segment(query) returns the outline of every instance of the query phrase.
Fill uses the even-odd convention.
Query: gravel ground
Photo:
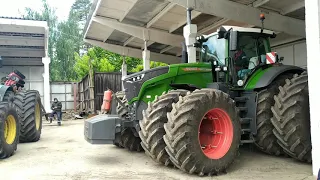
[[[83,120],[75,120],[71,121],[64,121],[62,126],[58,127],[55,123],[49,124],[44,120],[42,136],[40,141],[35,143],[19,144],[18,149],[14,156],[8,159],[0,161],[0,179],[7,180],[73,180],[132,179],[173,179],[206,179],[229,180],[246,180],[250,179],[265,180],[275,179],[288,180],[316,179],[310,175],[312,175],[311,165],[299,163],[289,158],[282,158],[269,156],[249,149],[242,149],[239,157],[226,175],[211,177],[199,177],[186,174],[181,171],[176,169],[163,167],[155,163],[143,153],[133,153],[126,150],[117,148],[112,145],[91,145],[84,140],[83,133]]]

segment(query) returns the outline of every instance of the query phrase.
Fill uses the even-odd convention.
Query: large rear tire
[[[17,149],[17,145],[19,142],[19,134],[20,128],[18,116],[15,109],[12,105],[7,102],[0,102],[0,159],[4,159],[9,157],[12,156]]]
[[[311,152],[312,148],[311,144],[310,123],[309,101],[308,84],[308,76],[306,71],[299,75],[297,74],[291,79],[286,80],[286,84],[279,87],[280,93],[274,97],[275,103],[273,107],[272,106],[273,117],[271,121],[274,126],[273,134],[278,138],[278,143],[284,150],[286,154],[300,161],[311,163],[312,161]]]
[[[171,112],[172,108],[172,103],[176,103],[179,99],[180,96],[185,96],[188,91],[186,90],[172,90],[156,98],[154,102],[148,104],[148,108],[143,112],[143,120],[139,122],[141,130],[139,133],[139,135],[142,141],[141,144],[147,155],[157,162],[166,165],[164,166],[172,165],[169,156],[165,150],[166,145],[163,139],[163,135],[165,135],[164,125],[168,120],[167,116],[167,112]]]
[[[274,104],[274,96],[278,94],[280,92],[279,91],[278,87],[284,85],[287,78],[291,78],[294,74],[286,74],[281,76],[268,87],[262,90],[258,91],[257,110],[257,115],[256,119],[257,123],[257,133],[255,137],[255,144],[257,148],[261,150],[261,151],[271,155],[275,155],[278,156],[283,154],[283,150],[282,149],[277,142],[277,139],[273,133],[273,128],[274,128],[271,122],[272,114],[271,108]]]
[[[215,89],[202,89],[200,90],[195,90],[194,92],[183,97],[175,104],[173,104],[173,110],[168,115],[168,121],[164,126],[166,134],[164,137],[165,142],[167,146],[166,149],[174,165],[182,170],[191,174],[194,173],[201,176],[205,175],[209,175],[209,176],[226,172],[226,169],[233,163],[239,152],[238,152],[241,136],[241,127],[238,112],[236,108],[235,103],[227,94]]]
[[[20,131],[20,141],[21,143],[28,142],[36,142],[40,140],[42,127],[42,120],[41,101],[39,92],[35,90],[29,90],[27,91],[23,91],[16,93],[14,101],[14,103],[16,107],[20,121],[21,128]]]

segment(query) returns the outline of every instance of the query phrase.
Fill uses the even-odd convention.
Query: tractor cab
[[[230,83],[234,86],[243,86],[251,75],[258,69],[273,63],[267,60],[268,55],[272,55],[270,46],[269,39],[275,37],[275,35],[272,31],[266,30],[262,30],[258,28],[246,28],[230,26],[222,26],[218,31],[207,36],[198,37],[198,41],[201,45],[200,60],[202,62],[211,62],[213,65],[213,71],[215,71],[215,82],[226,82]]]

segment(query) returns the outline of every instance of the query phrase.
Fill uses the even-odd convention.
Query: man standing
[[[58,120],[58,124],[60,127],[61,123],[62,115],[61,108],[62,110],[62,106],[61,102],[59,102],[57,98],[54,98],[54,102],[52,104],[51,109],[53,110],[50,116],[50,123],[52,123],[52,119],[56,113]]]

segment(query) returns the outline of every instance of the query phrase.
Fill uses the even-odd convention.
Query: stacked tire
[[[238,112],[236,108],[235,103],[229,96],[221,91],[213,89],[202,89],[192,92],[188,92],[184,90],[174,90],[163,94],[150,104],[143,114],[143,119],[140,123],[141,129],[139,133],[142,140],[141,144],[147,155],[157,162],[167,166],[172,165],[190,174],[197,174],[201,176],[225,173],[227,168],[233,163],[238,154],[238,150],[240,143],[241,130]]]

